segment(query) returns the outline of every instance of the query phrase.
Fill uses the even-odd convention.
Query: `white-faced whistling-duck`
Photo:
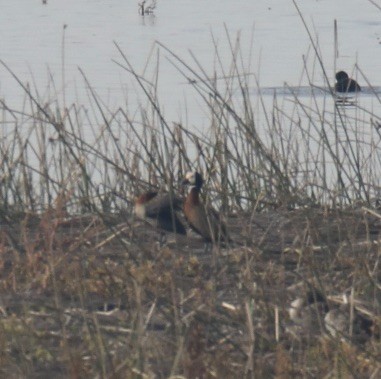
[[[211,208],[204,207],[205,206],[200,198],[200,191],[203,184],[203,179],[200,173],[195,171],[187,173],[183,181],[183,185],[192,185],[192,186],[185,200],[183,209],[185,217],[192,229],[197,233],[202,236],[205,242],[218,243],[221,241],[228,242],[230,241],[225,225],[216,211]]]
[[[320,291],[313,288],[305,293],[303,292],[291,302],[288,311],[291,322],[286,327],[286,331],[298,339],[303,335],[316,335],[321,333],[324,329],[324,324],[323,319],[328,310],[328,306],[325,298]]]
[[[134,212],[139,218],[149,220],[153,226],[161,231],[171,232],[183,235],[186,235],[186,230],[176,213],[176,211],[181,209],[182,201],[178,198],[168,193],[161,193],[154,191],[150,191],[138,196],[135,200]]]
[[[335,90],[336,92],[345,93],[357,92],[361,91],[361,88],[359,84],[353,79],[349,78],[348,74],[344,71],[340,71],[336,73],[336,78],[337,82],[335,84]]]
[[[348,303],[344,303],[339,307],[337,303],[329,302],[321,292],[313,288],[306,293],[292,301],[289,309],[288,309],[291,322],[286,328],[287,331],[299,338],[303,335],[315,335],[326,331],[334,337],[338,337],[343,340],[362,343],[369,339],[373,334],[376,335],[376,331],[372,320],[364,314],[360,313],[354,306],[351,317],[350,307]]]
[[[375,326],[374,321],[367,314],[367,312],[361,313],[353,303],[352,308],[346,293],[342,296],[344,301],[338,308],[337,305],[326,314],[324,320],[326,329],[332,336],[345,341],[351,341],[359,343],[365,343],[372,336],[379,338],[379,332]]]

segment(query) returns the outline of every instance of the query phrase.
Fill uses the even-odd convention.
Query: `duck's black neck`
[[[194,189],[195,187],[197,191],[200,191],[203,184],[203,179],[201,175],[197,171],[195,174],[195,178]]]

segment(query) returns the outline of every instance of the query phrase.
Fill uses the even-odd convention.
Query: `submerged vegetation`
[[[125,109],[109,110],[83,76],[93,103],[89,110],[78,104],[63,105],[59,96],[42,97],[39,90],[26,85],[3,63],[25,94],[24,108],[15,110],[2,99],[0,154],[1,275],[0,280],[1,318],[0,373],[11,377],[114,378],[259,378],[274,377],[377,378],[381,372],[380,314],[381,310],[379,179],[381,161],[379,116],[356,101],[347,106],[338,105],[327,81],[324,92],[312,84],[319,71],[328,80],[319,55],[313,58],[313,72],[309,72],[306,60],[303,74],[312,86],[308,96],[302,96],[293,88],[285,88],[289,96],[274,95],[269,105],[243,57],[239,39],[233,41],[227,36],[232,57],[227,68],[215,44],[216,65],[210,74],[196,59],[188,63],[164,46],[157,44],[206,106],[211,128],[206,133],[180,122],[168,122],[157,97],[158,67],[153,78],[139,76],[120,49],[120,64],[134,79],[145,102],[134,117]],[[204,173],[205,200],[224,213],[232,240],[241,244],[213,247],[213,258],[203,250],[203,241],[195,235],[170,237],[164,245],[158,244],[159,233],[131,214],[135,195],[157,188],[182,193],[178,182],[190,168]],[[296,297],[312,298],[332,309],[343,309],[349,327],[331,335],[324,323],[325,314],[312,307],[314,322],[295,321],[288,310]],[[355,338],[356,313],[368,318],[367,338]],[[343,292],[349,295],[348,312],[343,305]],[[358,78],[366,83],[366,75],[357,66]],[[378,107],[380,102],[377,92],[372,92]]]

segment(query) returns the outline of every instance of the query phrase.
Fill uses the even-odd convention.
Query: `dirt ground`
[[[127,215],[102,215],[68,216],[59,212],[49,212],[39,215],[2,216],[0,248],[0,376],[11,378],[301,378],[381,378],[381,350],[380,323],[381,308],[380,233],[381,219],[377,212],[361,208],[342,211],[329,209],[313,208],[289,211],[285,210],[230,216],[227,222],[233,242],[227,246],[206,246],[200,237],[191,232],[186,236],[167,235],[165,244],[159,244],[160,233],[148,224]],[[307,298],[311,293],[323,298],[329,309],[342,308],[344,292],[352,297],[348,319],[353,319],[354,312],[363,315],[371,323],[366,338],[356,339],[351,327],[345,335],[333,336],[328,332],[322,314],[311,323],[298,323],[290,317],[290,303],[298,297]]]

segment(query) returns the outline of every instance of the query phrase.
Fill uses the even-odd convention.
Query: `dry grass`
[[[15,110],[1,101],[3,134],[0,141],[1,261],[0,274],[0,373],[11,378],[183,378],[351,378],[378,378],[381,374],[380,312],[381,308],[379,181],[380,146],[376,115],[369,110],[350,111],[334,104],[333,94],[329,91],[321,98],[312,91],[310,98],[300,97],[290,89],[291,101],[285,105],[275,93],[270,110],[258,87],[253,100],[251,77],[245,65],[239,40],[234,41],[227,35],[232,59],[227,69],[215,44],[216,66],[210,76],[194,57],[193,66],[162,45],[158,44],[204,102],[211,119],[210,133],[202,134],[180,123],[168,123],[161,111],[156,85],[159,73],[158,66],[151,81],[138,75],[121,51],[121,64],[135,80],[148,103],[140,108],[140,116],[133,119],[125,109],[109,110],[104,106],[83,75],[92,100],[91,112],[75,103],[62,109],[55,94],[41,98],[38,91],[26,85],[8,68],[25,95],[25,109]],[[163,247],[158,244],[158,233],[132,216],[131,203],[136,193],[155,186],[181,192],[177,182],[190,167],[205,172],[208,200],[226,215],[230,232],[237,244],[215,247],[213,254],[205,253],[203,243],[197,236],[171,237]],[[341,304],[340,295],[349,290],[354,296],[357,308],[373,322],[372,336],[363,341],[330,337],[321,322],[316,330],[293,329],[287,310],[294,297],[295,284],[304,294],[313,287],[329,299],[331,307]],[[304,75],[313,82],[314,73],[309,73],[307,61]],[[257,124],[258,113],[264,115],[264,124]],[[358,130],[369,131],[365,138]]]
[[[1,279],[2,317],[1,373],[13,377],[98,377],[113,378],[138,377],[161,378],[181,376],[189,378],[276,377],[370,377],[380,370],[381,346],[379,333],[362,343],[346,342],[330,337],[323,328],[318,335],[308,330],[302,330],[296,335],[287,331],[292,322],[288,319],[287,309],[294,295],[290,287],[296,283],[312,283],[327,295],[337,295],[350,288],[355,288],[356,298],[380,328],[379,286],[381,282],[378,267],[380,258],[378,232],[379,220],[362,211],[325,211],[311,210],[270,212],[256,217],[255,223],[250,222],[250,215],[229,218],[229,225],[235,239],[245,240],[246,246],[218,250],[217,265],[213,265],[210,254],[204,252],[202,241],[196,236],[171,238],[165,247],[159,247],[157,235],[142,222],[115,215],[68,218],[49,212],[38,217],[25,216],[2,227],[2,275]],[[14,247],[13,240],[18,240],[20,246]]]

